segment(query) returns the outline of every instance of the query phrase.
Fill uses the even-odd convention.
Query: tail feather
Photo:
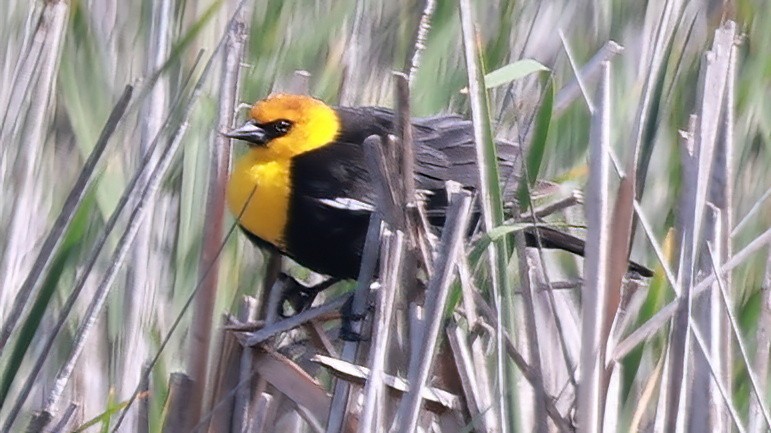
[[[536,248],[541,247],[551,249],[560,249],[581,256],[585,256],[585,241],[566,233],[546,227],[538,227],[537,234],[535,228],[531,227],[524,230],[527,246]],[[633,261],[629,261],[629,270],[637,273],[644,277],[653,277],[653,271],[646,267]],[[537,236],[541,238],[539,244]]]

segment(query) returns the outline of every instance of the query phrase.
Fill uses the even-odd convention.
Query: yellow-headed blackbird
[[[376,194],[364,157],[363,140],[372,135],[384,136],[394,132],[395,112],[381,107],[332,107],[317,99],[303,95],[277,94],[256,103],[251,109],[249,122],[225,135],[248,142],[250,149],[235,165],[228,184],[227,202],[238,223],[254,243],[275,249],[311,270],[339,279],[355,278],[358,272],[370,214],[375,210]],[[477,187],[479,180],[471,122],[456,115],[441,115],[412,120],[415,149],[415,187],[431,197],[444,197],[445,181],[452,180],[470,188]],[[539,230],[544,248],[560,248],[578,254],[583,254],[583,241],[554,230]],[[502,179],[511,179],[517,152],[514,144],[498,143],[498,156]],[[429,200],[426,205],[433,221],[442,221],[443,205]],[[647,277],[651,271],[633,263],[631,269]],[[507,182],[503,189],[513,197],[515,182]],[[529,246],[538,245],[531,232],[527,237]]]

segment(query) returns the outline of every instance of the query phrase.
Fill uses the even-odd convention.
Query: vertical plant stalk
[[[439,245],[436,270],[428,284],[425,309],[426,313],[426,328],[422,335],[423,351],[420,355],[420,361],[416,364],[417,368],[408,372],[409,390],[402,400],[391,432],[411,433],[416,431],[422,400],[422,393],[426,386],[426,382],[431,371],[441,326],[444,320],[444,312],[450,285],[454,276],[455,265],[458,255],[462,252],[463,241],[469,221],[472,197],[468,191],[458,190],[450,198],[450,202],[447,212],[447,218]]]
[[[400,283],[393,290],[398,288],[394,302],[405,307],[396,310],[396,323],[410,323],[409,315],[413,308],[417,309],[425,289],[418,284],[417,273],[420,263],[429,279],[433,274],[434,248],[432,244],[432,233],[426,218],[425,200],[416,194],[415,171],[415,147],[413,137],[413,129],[410,106],[410,90],[407,76],[400,73],[394,73],[397,107],[397,118],[395,131],[399,139],[388,138],[390,161],[386,161],[384,174],[386,183],[400,187],[391,193],[395,198],[395,209],[398,210],[399,229],[406,232],[407,251],[405,251]],[[411,366],[418,360],[418,352],[407,348],[400,339],[395,339],[391,342],[392,346],[390,362],[394,365],[388,366],[391,370],[396,371],[404,364]],[[408,326],[409,343],[419,342],[424,327],[421,321],[416,321],[414,326]]]
[[[589,176],[585,201],[588,230],[586,244],[593,246],[586,249],[586,259],[584,265],[585,283],[582,292],[581,312],[582,324],[580,361],[581,369],[581,379],[578,386],[577,415],[579,433],[601,432],[603,423],[605,393],[602,387],[602,376],[605,366],[605,350],[607,341],[601,341],[606,325],[607,286],[610,240],[609,176],[610,172],[610,90],[610,64],[604,61],[602,75],[599,82],[596,101],[596,108],[592,115],[590,135]]]
[[[484,82],[484,73],[478,45],[471,4],[470,0],[459,0],[460,17],[468,79],[476,153],[480,174],[480,199],[482,207],[482,218],[485,230],[489,231],[502,224],[504,218],[497,161],[497,150],[492,135],[487,95]],[[501,237],[487,252],[492,274],[492,294],[497,313],[496,341],[497,381],[501,390],[498,409],[502,433],[507,433],[510,420],[508,404],[510,399],[504,398],[508,393],[508,369],[503,347],[503,330],[511,328],[511,294],[506,276],[506,268],[509,250],[506,237]]]
[[[64,2],[54,2],[45,6],[35,36],[44,40],[35,70],[30,71],[29,92],[21,103],[19,112],[9,113],[16,116],[11,136],[4,137],[4,142],[12,143],[11,152],[18,149],[13,160],[14,164],[6,170],[12,174],[8,184],[10,194],[5,195],[10,211],[10,219],[7,223],[5,247],[0,257],[0,305],[17,295],[6,292],[5,288],[18,286],[23,275],[30,267],[30,254],[20,254],[21,251],[28,251],[45,229],[45,213],[32,211],[43,206],[45,189],[39,187],[38,179],[45,175],[41,166],[46,147],[46,136],[56,99],[56,84],[69,11],[69,5]]]
[[[655,39],[652,46],[653,51],[650,56],[650,62],[647,69],[648,77],[645,81],[642,98],[635,117],[636,121],[633,130],[633,136],[631,141],[634,145],[634,152],[633,165],[639,168],[636,183],[639,187],[637,199],[645,184],[644,179],[647,173],[647,161],[639,162],[642,156],[644,133],[649,122],[648,118],[651,113],[651,106],[657,84],[656,79],[666,64],[666,47],[668,43],[674,36],[671,23],[673,18],[675,2],[666,2],[662,11],[660,18],[656,24]]]
[[[28,95],[31,91],[33,82],[36,77],[36,68],[41,60],[41,54],[45,44],[45,36],[48,26],[43,24],[38,26],[37,30],[22,48],[21,53],[22,57],[16,63],[12,78],[5,91],[0,94],[0,103],[4,109],[0,119],[0,157],[3,161],[16,159],[16,152],[20,149],[14,149],[11,138],[19,134],[14,133],[16,125],[21,123],[25,112],[21,107],[23,103],[28,102]],[[7,172],[4,166],[0,178],[0,186],[5,186]],[[44,12],[41,16],[41,22],[45,23],[48,18]]]
[[[118,343],[122,346],[121,353],[126,354],[118,360],[117,372],[120,376],[117,393],[120,402],[131,396],[145,366],[136,359],[146,360],[151,350],[145,336],[147,319],[153,315],[157,306],[153,301],[156,297],[157,288],[168,281],[168,273],[162,272],[164,259],[163,255],[153,241],[158,225],[153,222],[164,220],[163,205],[156,207],[155,202],[149,205],[147,212],[150,216],[142,226],[138,234],[130,265],[127,270],[125,290],[123,294],[124,327]],[[146,156],[151,155],[148,161],[152,166],[156,164],[158,155],[152,153],[154,138],[161,133],[168,108],[169,87],[167,76],[159,76],[153,87],[149,90],[140,115],[141,122],[140,145],[135,147],[135,160],[140,163],[144,162]],[[148,42],[145,74],[149,76],[162,67],[168,55],[170,34],[171,12],[171,0],[162,0],[154,3],[151,13],[152,17]],[[128,411],[129,423],[123,428],[124,432],[140,432],[139,415],[138,410]],[[146,183],[146,177],[139,182]],[[165,232],[166,237],[174,235]],[[148,428],[145,421],[143,428]]]
[[[695,207],[693,214],[694,221],[694,233],[699,236],[703,222],[704,208],[706,204],[707,192],[711,182],[710,177],[715,159],[715,149],[718,136],[718,127],[722,125],[721,120],[724,107],[725,90],[727,86],[730,55],[734,43],[735,33],[735,24],[729,21],[720,29],[716,30],[712,50],[706,53],[704,60],[704,68],[700,98],[698,105],[699,123],[696,130],[695,145],[696,157],[698,161],[698,174],[696,186]],[[693,241],[692,261],[696,260],[698,238],[694,237]]]
[[[532,419],[535,423],[536,431],[544,433],[549,430],[546,420],[547,409],[546,404],[548,397],[545,388],[541,354],[536,316],[537,305],[536,300],[537,290],[534,283],[534,274],[538,272],[536,265],[531,265],[526,250],[526,244],[524,236],[520,233],[516,233],[514,237],[520,274],[522,303],[521,313],[527,335],[523,338],[527,346],[527,356],[534,368],[535,373],[528,378],[532,386],[533,393],[532,408]],[[559,319],[554,314],[555,324],[559,330]],[[567,351],[563,351],[567,360]],[[504,329],[503,339],[507,334]],[[540,263],[544,263],[542,256]]]
[[[249,404],[255,397],[252,393],[253,389],[249,384],[253,375],[254,352],[248,348],[242,348],[239,370],[239,384],[246,384],[237,388],[234,400],[233,415],[233,431],[237,433],[246,432],[250,428],[249,408]],[[257,302],[255,298],[246,297],[243,301],[239,313],[239,320],[246,322],[253,321],[257,313]]]
[[[619,319],[618,325],[628,304],[631,294],[624,293],[623,279],[627,272],[630,249],[631,232],[634,218],[634,208],[633,204],[634,198],[635,167],[631,166],[629,171],[621,179],[618,189],[614,206],[612,213],[611,230],[609,274],[608,280],[609,284],[609,301],[606,307],[606,321],[603,333],[603,340],[609,340],[614,320]],[[616,318],[616,312],[620,314]]]
[[[533,279],[537,271],[534,265],[530,264],[526,250],[525,238],[520,234],[515,234],[514,239],[520,273],[522,304],[521,313],[526,335],[523,339],[527,346],[527,357],[534,368],[535,373],[530,377],[533,393],[532,408],[522,408],[523,412],[531,409],[532,419],[535,423],[535,430],[542,433],[548,432],[546,400],[548,396],[545,390],[544,377],[541,370],[542,362],[535,312],[537,308],[535,297],[537,293]],[[500,325],[496,323],[496,331]],[[505,340],[506,331],[503,336]],[[504,313],[499,312],[498,316]],[[504,305],[504,309],[509,308]]]
[[[402,281],[402,256],[405,249],[405,241],[403,232],[397,231],[387,238],[384,236],[380,277],[383,283],[377,292],[378,297],[373,326],[371,351],[368,363],[370,374],[363,391],[365,397],[362,412],[359,423],[359,432],[366,432],[384,431],[384,414],[388,404],[384,386],[384,381],[388,359],[388,350],[391,338],[395,296]]]
[[[752,362],[752,368],[758,379],[758,387],[763,390],[767,389],[768,383],[769,363],[771,348],[771,247],[767,254],[765,276],[764,280],[760,289],[761,291],[760,297],[761,307],[755,339],[756,347],[756,352]],[[753,433],[762,433],[769,427],[765,425],[764,413],[763,409],[762,402],[755,400],[750,400],[748,432]]]
[[[487,420],[496,421],[494,417],[487,417],[485,408],[492,405],[489,401],[485,401],[485,392],[489,383],[483,382],[484,378],[478,378],[479,372],[484,370],[485,364],[477,365],[472,354],[472,349],[468,343],[468,334],[451,320],[446,329],[446,336],[450,344],[457,369],[461,378],[462,387],[472,425],[476,431],[493,431],[493,426]]]
[[[681,141],[681,155],[683,170],[683,195],[681,199],[680,208],[684,210],[685,215],[681,223],[682,240],[678,276],[678,284],[674,285],[677,295],[668,344],[668,375],[664,381],[666,385],[663,396],[664,404],[664,430],[669,431],[675,431],[680,410],[685,369],[691,354],[687,351],[691,311],[693,298],[693,283],[694,255],[690,253],[694,244],[693,239],[696,235],[693,222],[694,212],[696,205],[696,177],[698,173],[698,163],[695,147],[695,133],[697,121],[697,117],[693,114],[690,118],[688,131],[682,134]]]
[[[733,190],[734,174],[734,153],[735,91],[737,47],[733,40],[734,34],[732,27],[733,23],[728,21],[720,32],[728,32],[721,37],[723,45],[721,49],[729,48],[721,122],[721,130],[717,139],[711,186],[708,200],[718,208],[720,217],[717,242],[719,263],[726,263],[731,257],[733,249],[731,231],[734,226]],[[733,304],[729,306],[729,310],[721,310],[716,291],[712,297],[712,309],[714,334],[710,342],[713,356],[723,354],[717,360],[723,386],[730,388],[733,380],[734,364],[733,351],[723,349],[732,345],[732,331],[727,325]],[[729,422],[729,414],[726,409],[717,414],[719,423],[715,426],[718,431],[724,431]],[[732,271],[724,275],[725,287],[732,287]]]
[[[692,350],[695,344],[691,343],[692,362],[688,365],[688,415],[685,416],[689,432],[726,431],[726,424],[721,416],[724,412],[715,387],[710,369],[710,361],[717,369],[722,367],[726,353],[731,351],[722,350],[723,347],[731,347],[729,339],[729,346],[720,346],[721,337],[719,329],[724,327],[719,318],[723,316],[720,300],[720,295],[716,282],[708,295],[692,301],[692,312],[691,323],[701,331],[707,345],[705,352]],[[721,217],[720,210],[709,202],[705,208],[705,221],[703,233],[704,241],[710,245],[714,245],[720,250],[720,223]],[[698,265],[697,275],[705,275],[711,272],[711,263],[706,259],[703,251]],[[715,377],[720,378],[719,374]]]
[[[367,16],[367,8],[364,2],[356,2],[352,19],[351,30],[343,57],[343,75],[340,86],[340,101],[342,105],[353,105],[357,98],[356,92],[365,87],[367,78],[370,74],[366,72],[363,67],[371,57],[367,54],[368,49],[373,47],[371,29],[374,25],[373,20]]]
[[[271,408],[274,407],[274,398],[270,393],[264,392],[253,400],[250,410],[251,428],[250,433],[263,433],[271,431],[267,428],[268,421],[271,417]]]
[[[205,209],[203,243],[199,264],[199,278],[202,282],[195,301],[188,358],[188,372],[194,384],[190,399],[192,417],[189,421],[194,425],[198,420],[203,407],[204,392],[206,388],[209,347],[211,343],[212,321],[218,281],[218,258],[223,235],[226,188],[230,156],[230,139],[218,133],[233,127],[234,108],[237,101],[239,74],[246,36],[243,8],[239,8],[228,26],[222,71],[222,83],[218,107],[219,116],[215,135],[210,153],[209,181]]]
[[[715,386],[731,418],[739,433],[745,433],[746,431],[742,424],[731,395],[730,391],[718,380],[720,372],[718,370],[717,366],[713,363],[709,354],[709,348],[703,336],[697,326],[689,326],[689,331],[693,334],[696,345],[704,356],[710,372],[713,378]],[[691,429],[690,424],[686,428]],[[697,430],[692,430],[697,432]]]
[[[712,176],[716,158],[715,151],[724,108],[725,92],[727,85],[730,60],[735,34],[735,24],[728,22],[720,29],[716,30],[712,50],[705,54],[700,80],[699,99],[697,106],[698,117],[693,117],[684,151],[684,192],[683,196],[685,212],[682,221],[682,242],[678,278],[681,283],[681,291],[678,295],[679,306],[670,337],[670,359],[666,411],[664,428],[668,431],[675,431],[678,417],[682,415],[680,408],[687,406],[680,402],[687,354],[688,331],[693,287],[696,282],[696,270],[700,261],[699,252],[704,241],[702,232],[705,222],[708,190],[712,187]]]
[[[187,420],[190,419],[190,413],[191,407],[188,403],[187,398],[192,390],[193,386],[192,380],[184,373],[172,373],[169,380],[169,388],[167,400],[165,404],[165,412],[163,428],[163,433],[179,433],[190,432],[185,426]]]
[[[351,311],[354,315],[366,312],[368,295],[370,290],[370,284],[374,276],[376,266],[377,266],[382,218],[375,212],[370,218],[356,287],[351,304]],[[350,394],[350,385],[347,381],[338,379],[335,384],[330,405],[330,409],[325,432],[330,433],[338,433],[342,431],[345,424]],[[345,362],[354,363],[360,346],[357,342],[345,341],[339,358]],[[369,137],[364,142],[365,156],[368,148],[380,148],[380,137]],[[361,332],[361,321],[352,322],[353,332]]]
[[[608,259],[605,276],[606,282],[606,296],[603,327],[600,336],[602,359],[600,375],[600,421],[604,420],[607,412],[608,429],[612,431],[617,429],[621,411],[620,408],[623,403],[619,397],[619,381],[613,380],[615,371],[617,377],[622,373],[615,363],[608,361],[608,355],[606,351],[611,341],[615,343],[616,339],[610,336],[614,325],[620,325],[625,311],[628,305],[628,296],[624,296],[625,289],[630,290],[632,282],[625,287],[623,280],[627,272],[630,252],[631,233],[634,222],[635,168],[630,157],[628,163],[630,171],[621,177],[612,211],[610,213],[610,238],[608,242]]]
[[[61,44],[66,27],[69,4],[64,1],[49,1],[44,4],[34,33],[26,42],[21,52],[22,56],[15,68],[12,81],[3,94],[8,96],[1,101],[5,109],[0,118],[0,157],[16,161],[16,154],[6,152],[15,150],[12,137],[18,137],[23,124],[26,112],[24,105],[34,101],[36,97],[33,93],[36,85],[52,85],[51,76],[46,76],[51,70],[47,65],[58,64]],[[48,105],[47,97],[35,102],[43,106]],[[17,150],[30,151],[22,148]]]
[[[431,20],[436,8],[437,0],[426,0],[424,8],[416,31],[415,38],[411,53],[409,57],[409,62],[405,67],[405,72],[407,76],[409,86],[411,87],[420,65],[421,58],[431,26]]]
[[[215,328],[223,330],[219,334],[213,350],[214,356],[211,367],[212,375],[206,407],[195,428],[206,426],[209,431],[225,431],[230,428],[231,422],[236,423],[233,410],[234,398],[237,391],[243,389],[237,385],[240,381],[239,374],[241,356],[246,350],[241,346],[235,336],[222,328],[228,321],[227,315],[223,314],[220,319],[220,324]],[[245,304],[241,303],[237,315],[239,322],[248,323],[248,318],[244,316]]]
[[[51,26],[45,34],[46,39],[38,65],[37,78],[33,83],[32,92],[29,96],[26,115],[19,115],[18,132],[8,141],[17,142],[13,138],[23,138],[18,143],[19,150],[13,166],[10,170],[17,181],[17,186],[11,195],[12,211],[7,230],[7,242],[0,266],[0,287],[16,287],[24,272],[30,267],[29,255],[16,253],[28,250],[38,236],[41,236],[45,226],[45,213],[30,211],[40,208],[44,201],[45,189],[39,187],[38,179],[44,175],[42,163],[47,147],[46,132],[55,107],[57,90],[56,84],[69,12],[69,6],[63,2],[51,4],[45,11],[46,25]]]
[[[470,417],[475,417],[475,411],[482,414],[481,423],[487,426],[487,430],[497,431],[501,422],[496,415],[496,411],[487,409],[494,407],[494,386],[490,379],[490,363],[485,348],[485,343],[482,338],[473,338],[469,343],[467,339],[460,341],[458,333],[453,331],[451,324],[447,330],[449,343],[456,359],[456,364],[460,364],[462,353],[458,352],[462,347],[469,346],[470,356],[470,362],[474,369],[468,375],[464,374],[464,368],[458,365],[457,369],[461,380],[461,384],[468,383],[470,389],[466,390],[467,400],[470,404]],[[482,295],[474,283],[468,259],[465,255],[460,255],[458,270],[462,294],[462,299],[467,323],[479,326],[481,318],[476,309],[481,308],[482,303],[477,301]],[[493,316],[489,321],[495,324],[499,321]],[[464,382],[466,376],[468,377],[468,381]]]
[[[401,148],[394,159],[394,162],[400,163],[399,171],[401,174],[401,196],[396,205],[406,205],[401,209],[406,209],[405,225],[404,229],[409,228],[410,221],[410,217],[409,213],[416,210],[416,190],[414,174],[415,158],[412,122],[411,124],[409,86],[406,77],[402,74],[395,74],[394,78],[396,82],[396,93],[398,106],[397,111],[397,122],[396,133],[400,140]],[[395,145],[392,151],[396,153]],[[413,234],[412,230],[407,233]]]

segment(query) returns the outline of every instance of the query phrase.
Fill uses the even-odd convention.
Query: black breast
[[[360,146],[347,143],[335,143],[294,158],[292,166],[292,190],[289,206],[289,217],[285,234],[286,247],[290,256],[302,265],[320,273],[340,278],[355,278],[358,273],[364,242],[369,221],[369,212],[332,205],[338,199],[347,198],[364,203],[373,203],[373,191],[366,172]]]

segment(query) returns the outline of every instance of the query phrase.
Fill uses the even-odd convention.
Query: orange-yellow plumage
[[[334,141],[340,131],[340,121],[333,109],[318,99],[300,95],[277,94],[255,104],[250,111],[252,119],[261,124],[267,123],[281,119],[285,119],[294,123],[291,131],[284,136],[272,139],[269,146],[252,148],[252,152],[257,152],[264,158],[275,160],[289,158],[316,149]]]
[[[290,191],[289,178],[289,165],[287,161],[281,160],[272,161],[261,158],[255,152],[251,151],[236,163],[227,188],[227,201],[230,212],[237,218],[239,224],[255,235],[283,250],[285,246],[283,234],[286,224]]]

